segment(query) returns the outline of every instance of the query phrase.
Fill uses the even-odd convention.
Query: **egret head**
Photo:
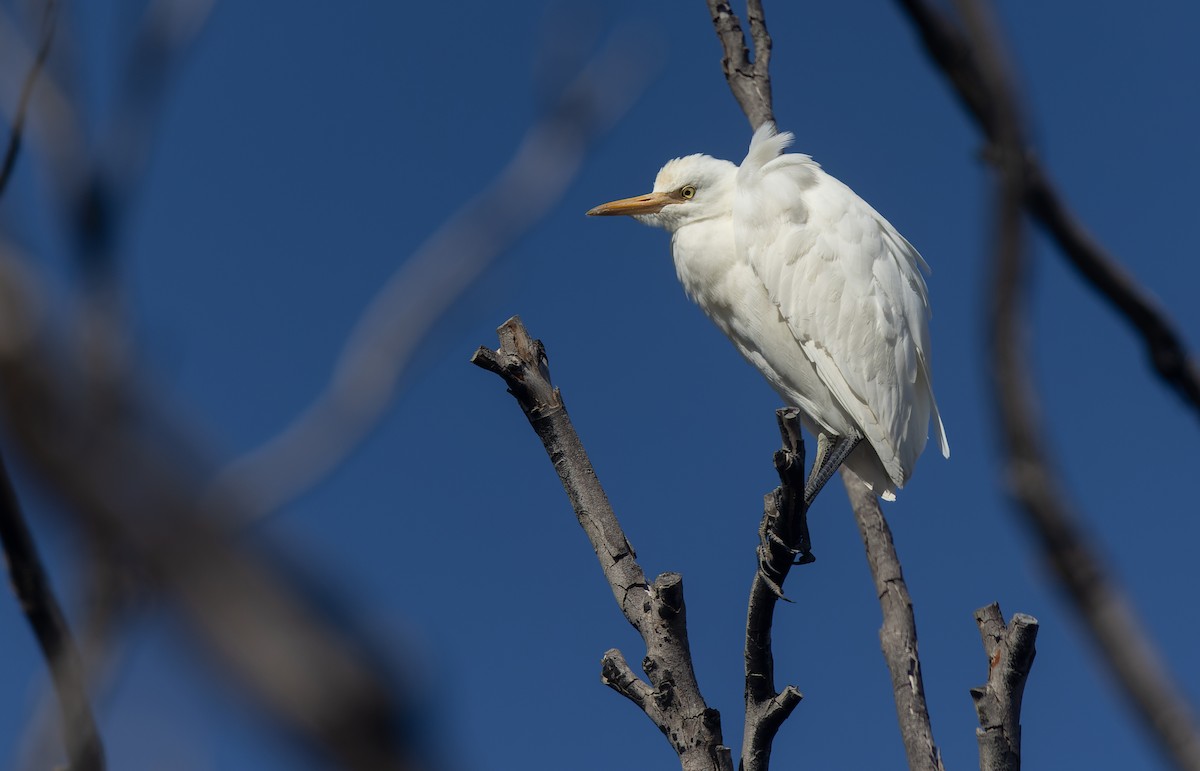
[[[716,217],[731,215],[736,168],[735,164],[706,155],[692,155],[669,161],[658,173],[651,193],[601,204],[586,213],[591,216],[629,215],[644,223],[673,232],[688,224]]]

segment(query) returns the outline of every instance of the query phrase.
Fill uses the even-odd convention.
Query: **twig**
[[[1200,416],[1200,364],[1189,352],[1168,316],[1108,250],[1104,248],[1071,210],[1029,148],[1023,143],[1019,155],[1023,164],[1023,203],[1030,215],[1059,245],[1065,257],[1136,331],[1156,372]],[[924,0],[897,0],[914,23],[930,56],[954,85],[961,102],[993,144],[1002,128],[976,54],[956,22]]]
[[[923,681],[917,647],[917,635],[912,605],[892,539],[891,533],[876,498],[857,475],[844,466],[840,471],[856,518],[880,602],[883,618],[880,636],[882,649],[890,672],[898,720],[910,771],[944,771],[940,753],[934,741],[923,686]]]
[[[385,409],[416,347],[452,302],[503,251],[550,212],[577,173],[590,145],[617,122],[645,84],[648,70],[638,56],[614,46],[598,55],[559,95],[546,114],[531,127],[511,160],[495,179],[451,217],[389,278],[367,307],[348,338],[325,388],[281,433],[232,463],[214,486],[255,498],[259,512],[272,511],[321,479],[369,432]]]
[[[990,316],[991,372],[1009,487],[1060,583],[1082,617],[1105,660],[1139,717],[1179,768],[1200,769],[1200,735],[1193,712],[1173,683],[1124,595],[1091,544],[1054,470],[1055,465],[1042,442],[1044,425],[1029,368],[1027,317],[1024,308],[1026,262],[1021,215],[1022,200],[1027,207],[1029,165],[1024,159],[1020,111],[994,26],[986,9],[975,1],[961,0],[976,76],[992,104],[994,153],[998,175],[997,207]]]
[[[774,611],[778,600],[783,598],[781,587],[793,564],[811,563],[815,558],[810,553],[804,494],[806,480],[804,468],[805,456],[798,409],[789,408],[776,411],[784,448],[775,453],[774,462],[782,484],[764,499],[764,515],[760,529],[760,542],[757,552],[759,566],[753,581],[749,598],[745,651],[746,686],[745,691],[746,711],[741,760],[741,771],[766,771],[769,767],[772,742],[779,729],[802,699],[800,691],[790,684],[780,692],[775,691],[771,633]]]
[[[1036,654],[1035,644],[1039,626],[1035,618],[1018,612],[1007,625],[997,603],[975,610],[975,617],[989,663],[987,683],[970,691],[981,724],[976,736],[979,746],[981,771],[1019,771],[1021,763],[1021,738],[1020,713],[1024,688]]]
[[[104,749],[89,704],[85,679],[78,650],[25,520],[4,459],[0,455],[0,540],[8,566],[12,586],[47,662],[58,699],[62,723],[61,730],[71,771],[102,771],[105,767]]]
[[[12,126],[3,159],[0,163],[0,198],[2,198],[13,173],[22,142],[29,104],[39,76],[51,49],[57,22],[57,0],[46,0],[42,24],[42,35],[40,44],[23,84],[12,122]]]
[[[667,572],[649,584],[597,478],[581,442],[572,425],[558,390],[551,383],[547,356],[540,341],[533,340],[517,316],[497,329],[501,347],[495,351],[481,346],[470,361],[502,378],[544,445],[580,523],[590,541],[621,611],[642,637],[648,651],[642,666],[651,683],[647,684],[635,675],[619,651],[610,649],[603,657],[602,678],[605,683],[638,705],[667,736],[685,769],[716,769],[732,771],[732,757],[728,747],[723,746],[719,714],[705,704],[696,681],[689,648],[681,577]]]
[[[750,28],[750,38],[754,48],[752,61],[738,17],[725,0],[706,0],[715,29],[724,53],[722,67],[731,90],[754,130],[766,122],[774,122],[769,66],[772,43],[766,25],[761,0],[747,0],[747,17]]]

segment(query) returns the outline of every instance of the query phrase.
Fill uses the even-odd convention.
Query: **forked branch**
[[[1020,711],[1024,688],[1036,654],[1035,645],[1039,624],[1033,616],[1017,613],[1007,625],[997,603],[975,610],[975,617],[989,663],[988,680],[984,685],[970,689],[981,727],[977,731],[981,771],[1019,771],[1021,755]]]
[[[765,122],[774,122],[769,66],[772,43],[766,25],[761,0],[747,0],[747,17],[750,28],[750,41],[753,46],[753,60],[738,18],[728,3],[723,0],[706,0],[712,20],[723,50],[722,68],[732,93],[755,130]]]
[[[471,362],[502,377],[545,447],[580,523],[590,541],[621,612],[642,637],[647,651],[642,667],[650,683],[635,675],[618,649],[606,651],[602,666],[602,681],[638,705],[670,740],[685,771],[733,771],[731,751],[723,745],[719,713],[705,704],[695,678],[688,641],[682,579],[677,573],[666,573],[648,583],[571,422],[558,390],[552,385],[546,353],[540,341],[532,339],[519,318],[513,317],[497,330],[501,342],[498,351],[482,347],[472,357]]]

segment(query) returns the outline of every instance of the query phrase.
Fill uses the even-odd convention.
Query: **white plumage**
[[[920,271],[929,269],[914,247],[866,202],[804,154],[783,154],[794,138],[767,123],[756,131],[742,166],[701,154],[670,160],[658,174],[653,193],[597,206],[589,215],[628,214],[672,233],[672,255],[682,287],[789,404],[800,409],[807,428],[818,436],[864,438],[845,461],[876,493],[889,500],[907,482],[927,441],[930,421],[943,455],[949,458],[949,447],[932,391],[928,323],[930,316],[927,287]]]

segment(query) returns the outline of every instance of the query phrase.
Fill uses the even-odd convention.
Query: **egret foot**
[[[863,439],[859,436],[836,436],[831,439],[822,432],[818,437],[816,457],[805,490],[805,502],[808,506],[829,480],[838,470],[848,456]]]

